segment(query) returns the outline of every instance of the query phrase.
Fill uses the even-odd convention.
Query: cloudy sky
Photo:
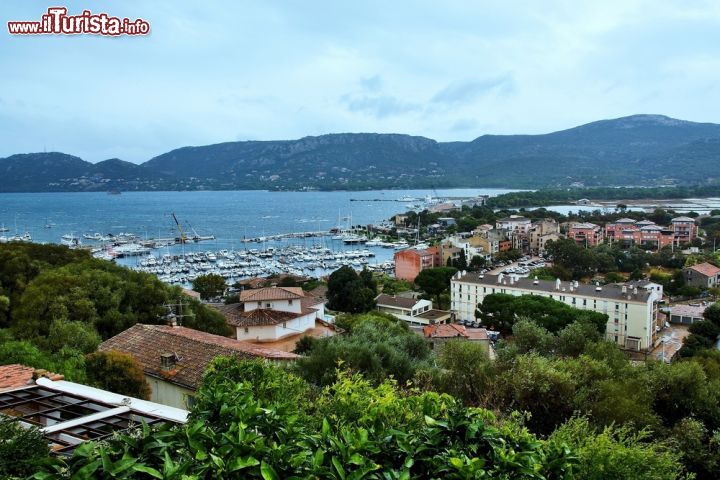
[[[241,140],[289,139],[335,132],[394,132],[426,136],[440,141],[469,140],[484,134],[545,133],[600,119],[640,113],[657,113],[694,121],[720,122],[720,3],[716,1],[498,1],[251,1],[134,1],[40,2],[36,0],[5,1],[0,8],[3,30],[0,39],[0,156],[44,150],[68,152],[93,162],[115,157],[139,163],[175,147]],[[9,20],[35,20],[53,4],[67,5],[71,14],[84,10],[150,21],[152,32],[148,37],[48,36],[10,36],[4,24]]]

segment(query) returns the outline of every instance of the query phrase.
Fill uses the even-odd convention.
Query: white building
[[[503,230],[509,235],[520,234],[524,235],[528,234],[532,224],[532,221],[528,218],[516,215],[512,215],[508,217],[499,219],[496,222],[496,228],[499,230]]]
[[[502,275],[479,275],[475,273],[459,272],[451,281],[451,309],[456,315],[458,320],[475,320],[475,314],[478,304],[482,303],[486,295],[501,293],[513,295],[539,295],[563,302],[575,308],[592,310],[608,315],[609,319],[606,330],[606,337],[627,350],[642,351],[651,349],[661,341],[657,333],[663,327],[658,320],[658,303],[661,298],[656,290],[640,288],[626,285],[592,285],[569,282],[536,280]]]
[[[403,296],[398,296],[385,294],[381,294],[376,297],[376,307],[378,311],[391,314],[400,319],[407,322],[411,325],[427,325],[439,323],[446,323],[450,318],[450,312],[432,309],[432,302],[429,300]]]
[[[273,341],[289,336],[305,332],[315,327],[317,320],[324,320],[325,309],[323,301],[311,295],[306,295],[300,287],[269,287],[256,289],[240,291],[239,303],[228,305],[212,305],[225,316],[228,323],[236,331],[236,340]]]

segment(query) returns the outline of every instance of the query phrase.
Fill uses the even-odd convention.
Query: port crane
[[[178,242],[183,244],[187,242],[187,237],[183,229],[174,212],[172,212],[172,216],[178,229],[180,236],[175,240]]]

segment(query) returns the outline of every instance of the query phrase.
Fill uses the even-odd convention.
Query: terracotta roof
[[[290,299],[297,299],[305,296],[301,287],[268,287],[249,290],[244,290],[240,292],[240,301],[243,302]]]
[[[8,365],[0,366],[0,392],[27,386],[33,383],[34,368],[18,364]]]
[[[430,325],[423,327],[423,333],[426,338],[454,338],[458,337],[463,338],[468,338],[468,335],[464,326],[456,324],[437,324],[433,325]]]
[[[264,348],[257,345],[183,327],[138,324],[107,340],[100,345],[99,350],[104,352],[114,350],[129,354],[141,365],[145,373],[191,389],[196,389],[199,385],[206,367],[216,356],[233,356],[243,358],[264,358],[272,360],[291,360],[299,357],[295,354]],[[175,354],[175,367],[170,370],[163,370],[160,357],[164,354]]]
[[[393,296],[386,294],[381,294],[376,297],[376,304],[379,306],[389,306],[399,308],[403,308],[410,309],[419,302],[418,300],[411,298],[397,296]]]
[[[318,298],[310,295],[300,298],[301,306],[304,309],[316,309],[313,308],[323,304],[324,300]]]
[[[487,340],[489,339],[486,328],[471,328],[466,330],[469,340]]]
[[[209,305],[218,311],[225,317],[228,324],[235,327],[265,326],[276,325],[306,315],[317,312],[317,309],[306,305],[305,302],[315,307],[321,302],[311,299],[305,300],[301,298],[301,312],[299,313],[282,311],[270,309],[256,309],[249,311],[242,311],[242,304],[228,304],[230,305],[217,304]]]
[[[705,262],[691,267],[689,268],[707,277],[714,277],[720,273],[720,268],[717,267],[707,262]]]

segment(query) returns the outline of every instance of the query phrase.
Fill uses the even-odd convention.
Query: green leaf
[[[332,462],[334,467],[338,473],[338,474],[342,480],[345,480],[346,476],[345,475],[344,469],[340,461],[337,457],[332,457]]]
[[[136,472],[142,472],[147,474],[155,478],[162,479],[163,477],[161,473],[157,470],[151,467],[149,467],[145,465],[137,465],[137,464],[133,466],[133,470]]]
[[[279,480],[279,477],[275,471],[272,466],[263,461],[261,465],[261,474],[264,480]]]
[[[243,458],[241,457],[236,457],[228,463],[228,471],[231,472],[243,469],[249,467],[258,465],[260,463],[256,458],[252,457]]]
[[[93,475],[98,468],[100,467],[101,463],[99,460],[96,460],[86,465],[75,473],[71,478],[74,480],[88,480],[93,478]]]

